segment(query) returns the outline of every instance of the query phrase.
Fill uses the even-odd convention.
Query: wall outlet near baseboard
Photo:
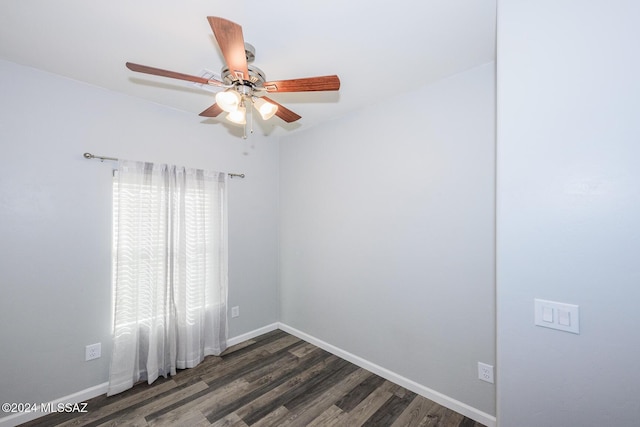
[[[481,362],[478,362],[478,378],[483,381],[488,382],[493,384],[494,382],[494,367],[491,365],[486,364]]]
[[[240,313],[239,312],[239,306],[235,306],[231,308],[231,317],[234,318],[239,317]]]
[[[85,361],[96,359],[101,357],[101,343],[95,343],[97,344],[87,345],[85,349]]]

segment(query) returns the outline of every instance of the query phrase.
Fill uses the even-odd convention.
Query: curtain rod
[[[118,158],[102,156],[97,156],[90,153],[84,153],[83,156],[87,159],[98,159],[102,161],[107,160],[116,161],[120,160]],[[228,173],[227,175],[231,178],[235,177],[244,178],[245,178],[245,174],[244,173],[240,174],[236,173]]]

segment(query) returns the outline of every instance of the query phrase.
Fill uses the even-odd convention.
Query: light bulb
[[[238,107],[236,111],[229,112],[226,117],[226,119],[234,123],[242,125],[246,124],[246,108],[244,107]]]
[[[254,105],[256,109],[257,109],[263,120],[267,120],[271,118],[278,110],[278,106],[274,104],[268,102],[261,98],[254,98]]]
[[[226,91],[217,93],[215,97],[216,102],[223,111],[228,112],[233,112],[238,110],[239,105],[241,101],[241,97],[235,90],[231,89]]]

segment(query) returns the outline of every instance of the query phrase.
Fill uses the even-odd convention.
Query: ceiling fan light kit
[[[244,107],[239,107],[234,111],[232,111],[227,114],[226,119],[233,123],[241,125],[245,125],[246,123],[246,108]]]
[[[268,102],[261,98],[253,98],[253,104],[261,116],[263,120],[267,120],[274,116],[278,109],[278,106]]]
[[[227,90],[222,92],[217,93],[215,97],[217,103],[223,111],[230,113],[236,111],[238,108],[242,99],[238,93],[232,90]]]
[[[190,75],[128,62],[125,65],[132,71],[189,81],[222,89],[215,95],[216,103],[199,114],[204,117],[216,117],[223,112],[227,113],[226,117],[230,122],[246,126],[246,108],[250,103],[257,110],[263,120],[268,120],[275,115],[287,123],[298,121],[302,117],[264,95],[268,93],[324,91],[337,91],[340,87],[340,81],[337,75],[324,76],[274,81],[267,81],[263,71],[249,63],[255,59],[255,48],[243,40],[242,26],[223,18],[211,16],[207,18],[226,63],[221,72],[221,80]],[[246,128],[244,135],[246,139]]]

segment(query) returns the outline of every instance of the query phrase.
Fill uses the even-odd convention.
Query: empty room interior
[[[637,426],[640,419],[640,261],[640,53],[640,3],[626,0],[560,1],[463,0],[319,2],[220,0],[111,2],[10,0],[0,4],[0,241],[0,427],[30,422],[46,414],[25,410],[30,405],[86,402],[107,393],[115,363],[116,267],[114,196],[124,160],[216,171],[224,185],[224,250],[220,250],[226,287],[221,303],[223,350],[274,333],[311,344],[485,427]],[[236,92],[246,123],[233,123],[218,94]],[[241,37],[249,46],[238,67],[229,53]],[[257,108],[265,100],[279,108],[267,119]],[[436,425],[437,417],[425,417],[408,425]],[[254,425],[238,418],[235,427]]]

